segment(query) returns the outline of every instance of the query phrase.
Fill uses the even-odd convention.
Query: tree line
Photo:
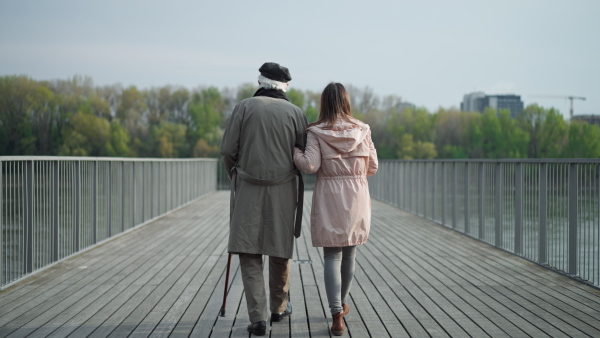
[[[0,155],[100,156],[181,158],[186,157],[219,157],[218,149],[228,117],[236,104],[243,99],[252,96],[257,89],[256,85],[247,83],[234,88],[199,87],[191,90],[176,86],[166,86],[140,90],[135,86],[124,87],[118,84],[109,86],[94,86],[91,78],[78,76],[65,80],[37,81],[25,76],[2,76],[0,80]],[[556,109],[530,105],[514,120],[508,111],[487,109],[483,114],[441,108],[434,112],[407,104],[398,96],[377,97],[369,88],[359,88],[349,85],[353,115],[371,125],[373,139],[380,158],[423,159],[446,158],[600,158],[600,127],[576,121],[568,123]],[[317,119],[321,92],[291,89],[286,93],[291,102],[302,108],[311,123]]]

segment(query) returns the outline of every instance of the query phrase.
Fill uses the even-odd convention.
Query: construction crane
[[[573,116],[573,100],[586,100],[586,98],[585,97],[571,96],[551,95],[535,95],[531,97],[535,97],[554,98],[566,99],[570,100],[570,117],[572,120]]]

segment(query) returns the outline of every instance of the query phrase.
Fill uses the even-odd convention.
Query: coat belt
[[[289,182],[297,176],[299,178],[298,183],[297,202],[294,235],[296,238],[300,237],[301,232],[302,214],[303,210],[304,188],[303,178],[301,172],[297,169],[294,170],[282,176],[269,179],[259,179],[253,177],[238,167],[233,167],[231,170],[231,187],[232,191],[230,196],[230,220],[232,219],[235,203],[236,181],[237,177],[251,184],[263,186],[274,186]]]

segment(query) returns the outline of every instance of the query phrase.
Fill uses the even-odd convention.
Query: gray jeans
[[[356,246],[351,246],[347,247],[323,247],[324,257],[324,277],[327,297],[331,313],[335,314],[343,311],[342,303],[345,303],[350,290],[354,272]]]

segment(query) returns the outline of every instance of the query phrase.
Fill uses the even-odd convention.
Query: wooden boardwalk
[[[228,192],[217,192],[163,218],[61,263],[0,292],[0,337],[249,337],[246,328],[248,320],[237,256],[233,258],[231,288],[225,317],[218,317],[223,289],[228,229]],[[351,291],[349,315],[345,317],[347,337],[600,337],[600,291],[432,223],[373,200],[373,224],[369,243],[359,247],[355,279]],[[331,321],[324,290],[322,252],[311,245],[308,221],[311,194],[307,193],[303,234],[297,242],[290,295],[294,311],[290,319],[269,326],[267,334],[273,337],[329,337],[328,327]]]

